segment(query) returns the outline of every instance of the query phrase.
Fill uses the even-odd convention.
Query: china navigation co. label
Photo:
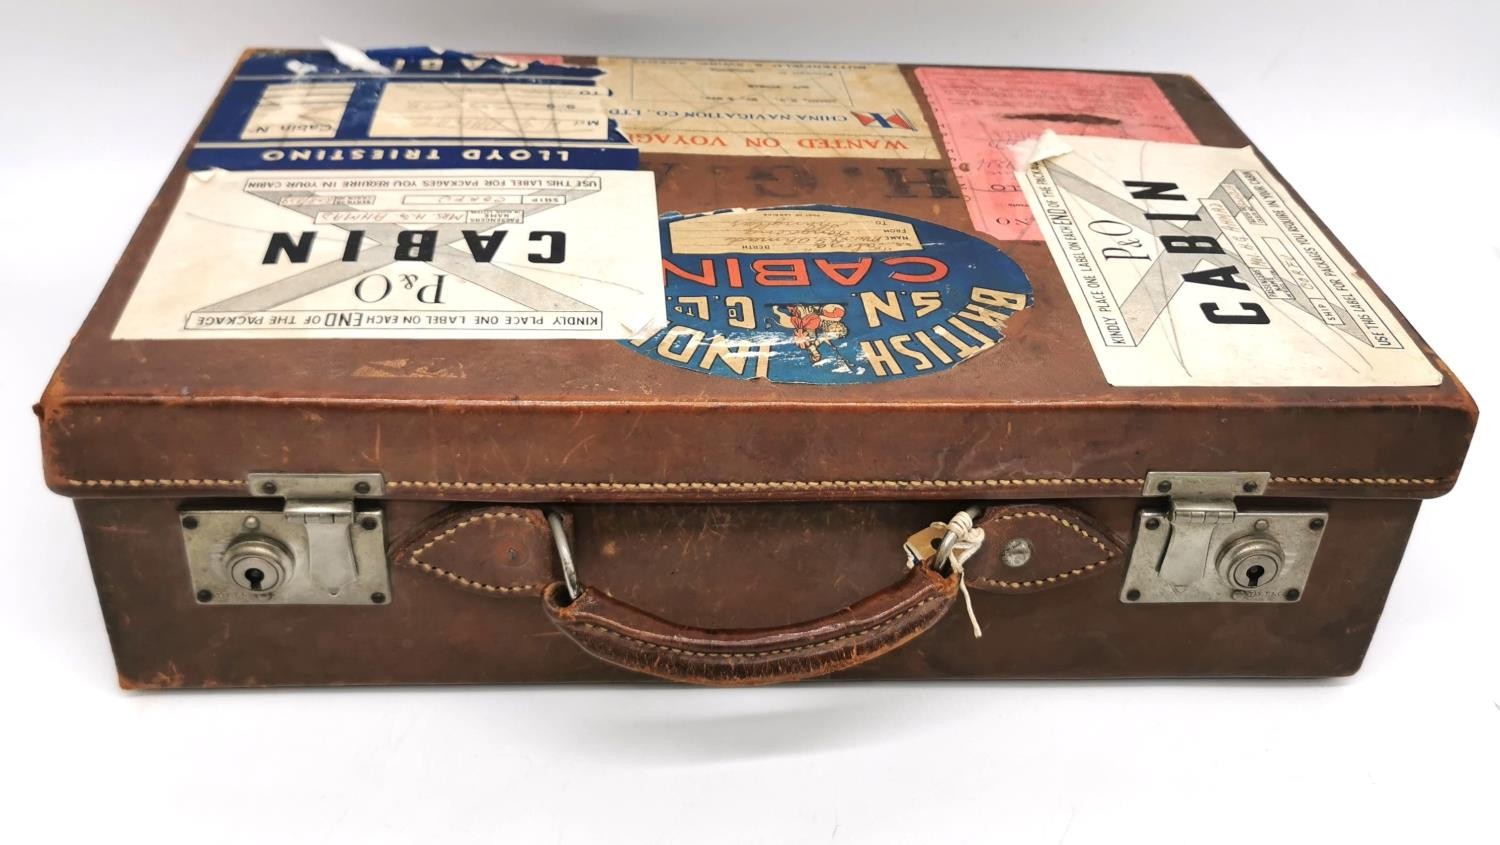
[[[1071,151],[1030,164],[1017,174],[1109,383],[1121,386],[1406,386],[1439,384],[1443,379],[1396,318],[1253,151],[1145,141],[1070,136],[1057,139]]]
[[[728,155],[907,159],[941,159],[941,154],[913,93],[899,67],[887,64],[600,58],[612,96],[608,113],[641,151]]]
[[[213,170],[192,175],[114,332],[115,339],[285,338],[624,338],[665,322],[652,174],[634,171],[508,171],[440,170],[310,172]]]

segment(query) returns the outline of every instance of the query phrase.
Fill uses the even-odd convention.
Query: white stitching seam
[[[536,482],[389,481],[387,487],[450,490],[535,491],[654,491],[739,490],[944,489],[1068,486],[1141,486],[1145,479],[1117,478],[1026,478],[1022,479],[769,481],[757,482]],[[70,486],[111,488],[170,487],[243,487],[244,481],[228,479],[64,479]],[[1453,478],[1363,477],[1337,478],[1332,477],[1276,476],[1271,479],[1271,484],[1334,485],[1432,486],[1451,482]]]

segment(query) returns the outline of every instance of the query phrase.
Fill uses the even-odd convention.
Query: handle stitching
[[[844,640],[870,634],[890,626],[934,601],[942,600],[942,596],[935,596],[923,600],[892,618],[865,629],[814,643],[793,647],[755,652],[708,652],[683,649],[659,644],[623,633],[607,627],[588,622],[571,623],[624,640],[642,645],[657,650],[690,656],[728,658],[741,658],[771,656],[790,653],[829,646]]]
[[[547,584],[496,585],[474,580],[440,567],[419,560],[421,555],[440,543],[449,539],[464,527],[484,520],[499,519],[512,519],[524,522],[526,517],[512,511],[490,509],[470,517],[452,526],[403,558],[398,558],[398,562],[468,587],[474,587],[490,592],[507,593],[541,589]]]
[[[1028,511],[1015,514],[1008,514],[1000,517],[1001,521],[1031,517],[1044,517],[1064,526],[1085,538],[1107,554],[1105,558],[1090,564],[1048,577],[1021,581],[1009,581],[994,578],[978,577],[971,579],[977,583],[1007,589],[1022,589],[1043,584],[1056,583],[1086,573],[1106,564],[1116,557],[1115,553],[1093,533],[1066,519],[1045,511]]]

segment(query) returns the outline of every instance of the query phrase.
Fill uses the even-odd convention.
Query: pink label
[[[1017,183],[1014,161],[1008,146],[1035,137],[1048,128],[1061,135],[1086,135],[1195,144],[1196,138],[1151,78],[1083,72],[923,67],[915,72],[930,104],[976,229],[1001,240],[1041,240],[1041,235]]]

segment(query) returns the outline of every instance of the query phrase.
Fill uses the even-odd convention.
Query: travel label
[[[1042,238],[1017,182],[1010,146],[1050,129],[1058,133],[1192,143],[1196,139],[1154,80],[1146,76],[1069,71],[948,67],[922,67],[915,74],[928,98],[976,229],[1000,240],[1038,240]]]
[[[609,115],[641,151],[764,156],[912,159],[941,159],[941,155],[908,82],[897,65],[883,64],[600,58],[612,96]]]
[[[271,172],[214,170],[190,175],[160,240],[113,334],[116,339],[284,338],[624,338],[664,322],[653,176],[639,171],[417,171]]]
[[[643,354],[680,368],[724,377],[831,385],[877,382],[945,371],[996,346],[1008,336],[1011,317],[1032,304],[1030,284],[1018,265],[1004,253],[978,238],[932,223],[883,212],[827,205],[713,212],[685,217],[669,215],[660,222],[669,324],[665,328],[626,342]]]
[[[1250,148],[1238,149],[1103,138],[1058,136],[1054,139],[1070,151],[1031,164],[1018,175],[1108,382],[1119,386],[1407,386],[1440,384],[1443,378],[1363,278]]]

